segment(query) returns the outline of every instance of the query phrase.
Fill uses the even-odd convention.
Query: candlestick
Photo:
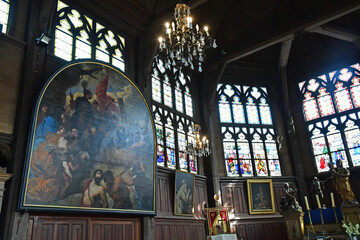
[[[305,202],[306,210],[310,210],[308,202],[307,196],[304,197]]]
[[[335,206],[334,196],[332,192],[330,193],[331,199],[332,207],[336,207]]]
[[[315,194],[317,203],[319,209],[321,209],[321,207],[319,197],[320,196],[316,195]]]

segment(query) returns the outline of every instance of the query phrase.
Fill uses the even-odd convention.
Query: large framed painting
[[[177,170],[175,173],[175,184],[174,211],[174,215],[193,216],[194,212],[194,191],[195,179],[195,175],[191,173],[184,172]]]
[[[252,214],[274,214],[275,212],[274,198],[273,193],[273,189],[272,180],[270,179],[250,179],[252,180],[247,180],[247,185],[249,205],[249,213]]]
[[[29,210],[42,210],[106,212],[118,212],[155,215],[155,207],[156,151],[155,130],[151,110],[144,96],[136,85],[122,72],[106,64],[94,61],[79,61],[68,64],[60,69],[48,80],[40,93],[34,110],[32,126],[29,140],[19,208]]]

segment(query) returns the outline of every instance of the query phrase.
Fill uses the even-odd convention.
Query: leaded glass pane
[[[251,160],[240,160],[240,164],[241,174],[243,177],[249,176],[253,176],[253,168]]]
[[[246,105],[248,119],[248,123],[251,124],[259,124],[259,117],[257,107],[253,102],[253,100],[252,98],[248,98],[248,103]]]
[[[350,97],[349,93],[347,89],[342,90],[334,92],[336,98],[336,102],[338,111],[341,112],[349,110],[353,108]]]
[[[268,176],[268,172],[266,162],[266,161],[261,159],[259,160],[255,160],[256,172],[257,176]]]
[[[360,107],[360,85],[355,85],[357,86],[351,87],[351,92],[353,101],[356,108]]]
[[[157,144],[162,145],[164,144],[164,134],[162,125],[156,124],[155,123],[156,128],[156,132]]]
[[[261,101],[259,108],[260,112],[261,120],[262,124],[268,125],[272,125],[272,120],[271,115],[270,108],[266,102],[264,98],[262,98]]]
[[[342,150],[344,150],[344,147],[342,139],[340,133],[337,133],[333,134],[329,134],[327,137],[331,153],[332,152]]]
[[[105,52],[98,49],[96,49],[95,56],[96,59],[101,61],[109,63],[110,59],[109,55]]]
[[[230,159],[230,158],[234,159],[238,158],[236,156],[236,151],[235,142],[223,142],[224,151],[225,159]]]
[[[2,33],[6,33],[7,32],[7,28],[9,15],[10,4],[9,1],[5,0],[0,0],[0,24],[4,25],[3,26],[2,31]]]
[[[350,152],[352,162],[354,166],[360,166],[360,147],[357,147],[349,150]]]
[[[226,96],[224,95],[223,94],[220,98],[219,104],[219,108],[220,122],[223,123],[231,123],[232,121],[231,115],[230,104],[226,100]]]
[[[188,117],[193,117],[193,107],[192,98],[190,94],[186,93],[185,94],[185,102],[186,106],[185,104],[186,115],[190,116]]]
[[[170,85],[170,84],[164,82],[163,84],[164,92],[164,104],[167,106],[171,108],[173,107],[172,98],[172,89]]]
[[[280,161],[275,159],[271,160],[269,160],[269,166],[270,176],[281,176]]]
[[[72,59],[72,36],[69,35],[59,30],[56,30],[55,33],[54,54],[59,57],[68,61],[71,61]]]
[[[189,155],[190,168],[190,172],[195,173],[197,173],[197,158],[193,155]]]
[[[233,98],[234,100],[232,104],[233,112],[234,122],[237,123],[245,123],[245,119],[244,110],[242,103],[240,101],[239,97],[236,96]],[[231,120],[231,117],[230,118]]]
[[[315,119],[319,117],[319,114],[318,109],[316,104],[316,100],[312,98],[313,99],[305,100],[304,99],[303,105],[305,117],[307,121],[309,121]]]
[[[267,158],[270,159],[279,159],[278,154],[277,147],[275,143],[267,142],[265,144],[267,154]]]
[[[167,157],[167,167],[174,169],[176,168],[175,152],[175,151],[176,150],[167,148],[166,150],[167,154],[166,159]]]
[[[330,160],[329,155],[325,154],[322,155],[316,156],[315,155],[316,164],[319,172],[322,172],[329,171],[328,163],[330,163]]]
[[[175,148],[175,146],[174,131],[172,129],[166,128],[166,146],[171,148]]]
[[[249,144],[245,139],[245,141],[239,140],[237,141],[238,153],[239,159],[249,159],[251,158]]]
[[[318,97],[318,99],[321,115],[322,117],[330,115],[335,113],[335,112],[332,101],[330,94],[325,94],[325,95]]]
[[[159,145],[157,145],[157,165],[164,166],[165,166],[165,160],[164,162],[165,158],[164,150],[163,146]]]
[[[232,158],[225,160],[226,164],[226,167],[228,176],[239,176],[239,170],[237,160],[235,160]]]
[[[254,159],[265,159],[265,154],[264,147],[262,141],[253,141],[252,143],[254,155]]]
[[[152,78],[152,94],[153,100],[158,102],[161,103],[162,103],[161,98],[161,85],[160,81],[153,77]]]
[[[76,40],[75,57],[75,59],[86,58],[91,58],[91,46],[87,43],[80,40]]]
[[[336,164],[338,160],[341,160],[343,164],[343,167],[347,167],[349,166],[346,156],[345,151],[339,151],[331,153],[331,155],[335,168],[336,166]]]
[[[181,90],[177,88],[175,89],[176,105],[176,110],[182,113],[183,113],[184,109],[183,108],[183,95]]]
[[[186,154],[182,152],[179,152],[179,160],[180,170],[182,171],[186,171],[187,173],[188,169],[188,163],[186,159]]]
[[[324,154],[328,153],[328,149],[326,145],[325,138],[323,137],[320,137],[312,139],[312,144],[314,152],[315,155]]]
[[[178,131],[178,143],[179,151],[180,151],[184,152],[186,149],[186,138],[185,134],[179,133]]]

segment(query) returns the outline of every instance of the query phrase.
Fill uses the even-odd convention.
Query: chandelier
[[[208,156],[211,153],[209,145],[209,141],[204,136],[201,140],[200,136],[199,131],[200,133],[201,128],[199,124],[194,124],[192,127],[192,133],[194,137],[194,139],[187,143],[186,149],[185,152],[190,155],[194,155],[200,157],[204,156]]]
[[[190,7],[180,1],[181,2],[176,5],[174,14],[175,22],[165,23],[165,33],[163,37],[159,37],[159,49],[155,59],[163,59],[166,67],[172,66],[182,68],[183,66],[187,67],[189,66],[192,70],[196,68],[200,73],[202,70],[202,64],[206,57],[205,50],[212,47],[217,48],[215,41],[209,34],[207,25],[201,30],[197,24],[194,29],[192,19],[190,16]]]

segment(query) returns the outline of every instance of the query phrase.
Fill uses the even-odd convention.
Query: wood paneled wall
[[[283,196],[284,198],[284,183],[287,182],[294,188],[296,188],[294,178],[285,178],[273,179],[273,187],[275,207],[276,214],[258,215],[249,215],[249,209],[248,196],[246,179],[233,179],[225,178],[221,179],[220,184],[222,196],[222,206],[230,206],[230,211],[231,225],[234,232],[236,232],[238,239],[265,240],[267,239],[272,240],[278,240],[287,239],[286,226],[285,221],[280,214],[280,201]]]
[[[141,240],[141,218],[128,218],[124,219],[114,218],[92,217],[55,216],[39,216],[31,216],[29,223],[28,240],[107,240]]]
[[[200,176],[196,176],[194,194],[194,216],[174,216],[174,195],[175,173],[166,169],[158,168],[157,181],[157,215],[154,220],[155,224],[155,240],[169,240],[202,239],[206,239],[206,221],[203,215],[202,210],[205,202],[207,205],[207,195],[206,178]]]

